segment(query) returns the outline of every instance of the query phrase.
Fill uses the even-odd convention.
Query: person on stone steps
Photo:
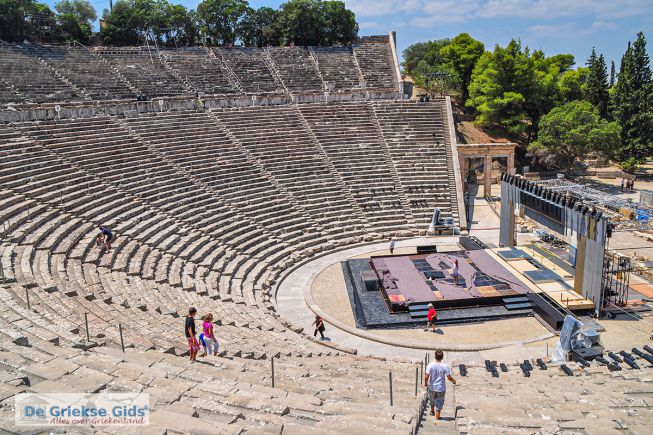
[[[217,356],[218,352],[218,346],[219,346],[214,334],[213,319],[212,313],[209,313],[202,318],[203,322],[202,324],[205,346],[205,352],[203,356],[212,355]]]
[[[313,321],[312,325],[315,325],[314,336],[315,337],[316,337],[318,332],[319,332],[321,336],[321,340],[325,338],[324,334],[325,328],[323,319],[318,315],[316,315],[315,318],[314,323]]]
[[[185,335],[187,339],[188,344],[190,353],[190,362],[194,362],[196,359],[197,353],[199,349],[199,344],[196,337],[195,321],[194,318],[196,316],[197,312],[196,308],[190,306],[189,313],[185,319]]]
[[[98,229],[99,227],[100,232],[97,236],[96,241],[98,245],[104,244],[105,249],[105,253],[110,252],[111,248],[111,243],[110,243],[114,236],[110,229],[108,227],[99,225]]]
[[[435,415],[436,421],[441,419],[441,413],[444,404],[446,389],[446,378],[456,386],[456,381],[451,375],[451,368],[446,364],[442,363],[443,355],[443,351],[439,350],[435,352],[435,361],[430,363],[426,368],[424,384],[427,389],[431,409],[430,414]]]

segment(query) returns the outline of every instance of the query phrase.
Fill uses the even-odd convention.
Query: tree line
[[[456,96],[464,108],[475,116],[476,123],[483,127],[500,130],[510,138],[526,145],[533,162],[549,168],[570,168],[579,157],[598,155],[620,162],[624,169],[632,170],[646,158],[653,155],[653,80],[644,35],[640,31],[634,43],[629,43],[617,71],[613,61],[609,70],[604,57],[593,49],[584,66],[574,68],[575,60],[572,54],[559,54],[549,57],[539,50],[532,51],[518,40],[512,40],[504,47],[496,45],[492,51],[487,51],[482,43],[464,32],[452,39],[444,39],[413,44],[404,51],[404,73],[411,75],[417,85],[431,91],[439,89]]]
[[[91,23],[97,19],[96,10],[88,0],[62,0],[55,4],[55,11],[52,11],[48,5],[31,0],[0,0],[0,39],[11,42],[35,41],[52,42],[59,42],[69,40],[87,41],[91,34]]]
[[[359,28],[353,12],[341,1],[303,0],[289,0],[276,9],[267,7],[251,8],[246,0],[203,0],[195,10],[163,0],[117,0],[111,9],[105,9],[100,20],[100,37],[103,44],[116,46],[143,44],[147,41],[166,46],[185,46],[197,44],[218,45],[270,46],[287,45],[347,45],[357,38]],[[73,40],[85,43],[91,39],[91,23],[97,19],[97,13],[88,0],[63,0],[55,5],[56,14],[46,5],[33,0],[0,0],[0,39],[12,42],[27,40],[50,42]]]

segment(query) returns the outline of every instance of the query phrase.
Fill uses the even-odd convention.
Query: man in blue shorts
[[[440,420],[440,416],[444,403],[446,388],[446,378],[456,386],[456,381],[451,375],[451,368],[446,364],[442,363],[443,356],[443,352],[439,350],[435,352],[435,361],[430,363],[425,370],[425,387],[427,388],[431,409],[431,415],[435,415],[436,420]]]
[[[103,226],[99,226],[100,233],[98,235],[96,240],[98,245],[103,243],[105,247],[105,252],[109,252],[111,249],[111,245],[110,243],[113,238],[113,234],[108,227]]]

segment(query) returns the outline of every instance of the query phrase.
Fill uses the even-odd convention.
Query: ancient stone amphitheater
[[[517,368],[497,379],[473,366],[448,402],[457,411],[455,423],[441,430],[423,417],[422,388],[415,392],[415,362],[354,355],[354,350],[313,339],[275,313],[275,290],[280,279],[304,261],[347,246],[424,234],[435,206],[459,223],[460,201],[453,165],[455,149],[448,98],[425,103],[403,102],[393,38],[369,36],[351,47],[305,48],[201,48],[177,50],[0,44],[0,257],[0,431],[19,433],[47,430],[14,425],[13,397],[22,391],[53,392],[143,391],[150,394],[153,411],[147,433],[412,433],[419,432],[530,433],[649,433],[653,390],[650,370],[614,372],[594,367],[567,379],[559,370],[540,371],[525,379]],[[223,356],[190,366],[182,331],[183,317],[190,305],[215,316]],[[118,235],[112,251],[105,255],[93,244],[98,224],[107,225]],[[125,428],[85,428],[73,432],[125,432]],[[388,373],[393,372],[393,405],[389,404]],[[275,357],[275,386],[271,383],[270,358]],[[621,393],[610,386],[618,379]]]

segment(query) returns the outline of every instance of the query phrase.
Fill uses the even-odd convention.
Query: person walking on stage
[[[325,328],[323,319],[318,315],[316,315],[315,318],[314,323],[313,321],[312,325],[315,325],[314,336],[315,337],[316,337],[318,332],[319,332],[321,336],[321,340],[325,338],[324,334]]]
[[[451,375],[451,368],[446,364],[442,363],[443,356],[443,352],[439,350],[435,352],[435,361],[430,363],[425,370],[425,379],[424,384],[427,389],[431,409],[430,414],[435,416],[436,420],[440,420],[445,398],[446,388],[446,378],[456,386],[456,381]]]
[[[458,285],[459,279],[459,266],[457,258],[455,261],[454,259],[452,273],[454,280],[454,284],[457,285]]]
[[[427,332],[429,327],[433,328],[432,329],[432,333],[436,331],[436,325],[435,325],[437,318],[437,313],[432,303],[429,303],[428,307],[427,318],[427,326],[425,330]]]
[[[391,255],[395,254],[394,253],[394,251],[396,244],[396,243],[392,237],[390,240],[389,248],[390,254]]]

